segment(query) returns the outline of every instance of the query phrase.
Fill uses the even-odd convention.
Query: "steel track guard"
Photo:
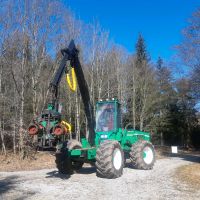
[[[75,92],[77,87],[76,78],[74,69],[72,66],[71,70],[72,78],[72,83],[71,81],[69,73],[67,73],[66,78],[67,84],[68,82],[69,87],[72,92]]]

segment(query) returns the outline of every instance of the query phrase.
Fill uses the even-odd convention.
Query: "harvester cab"
[[[113,99],[111,100],[101,101],[97,102],[96,107],[96,126],[95,130],[96,134],[96,144],[98,144],[100,140],[101,141],[105,140],[109,138],[112,139],[110,138],[116,139],[116,138],[118,135],[117,134],[122,127],[122,123],[121,114],[120,104],[118,100],[117,99]]]

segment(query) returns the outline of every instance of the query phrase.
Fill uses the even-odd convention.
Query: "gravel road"
[[[153,170],[148,171],[132,169],[127,165],[124,169],[123,176],[117,179],[104,179],[96,177],[95,168],[87,165],[77,174],[74,174],[70,177],[58,174],[56,169],[41,170],[24,172],[0,172],[0,199],[3,200],[13,200],[11,199],[20,200],[24,199],[37,200],[46,200],[65,199],[69,200],[73,199],[102,200],[116,200],[137,199],[135,200],[150,199],[155,200],[159,199],[163,200],[168,199],[178,199],[182,200],[195,199],[200,199],[200,189],[197,191],[180,182],[174,177],[176,168],[180,166],[190,164],[196,160],[185,159],[176,157],[169,158],[161,159],[156,162]]]

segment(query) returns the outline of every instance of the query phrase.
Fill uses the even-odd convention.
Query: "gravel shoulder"
[[[96,177],[96,173],[95,168],[87,165],[78,173],[71,176],[59,175],[56,169],[47,169],[31,171],[7,172],[0,172],[0,199],[4,200],[21,199],[39,200],[72,199],[86,199],[107,200],[116,199],[114,200],[143,199],[182,199],[180,200],[189,199],[199,199],[200,195],[200,188],[195,190],[186,184],[182,183],[176,176],[175,172],[178,167],[191,164],[195,162],[199,164],[199,158],[198,156],[190,158],[170,157],[168,158],[157,160],[153,170],[148,171],[133,169],[127,165],[124,169],[123,176],[117,179],[104,179]]]

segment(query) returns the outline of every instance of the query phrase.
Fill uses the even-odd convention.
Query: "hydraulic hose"
[[[69,73],[67,73],[66,78],[67,84],[68,82],[69,87],[72,92],[75,92],[77,87],[76,78],[75,72],[73,66],[71,69],[72,79],[72,81],[71,81]]]
[[[71,130],[72,128],[70,124],[63,120],[62,119],[61,124],[65,126],[69,132],[70,134],[71,132]]]

